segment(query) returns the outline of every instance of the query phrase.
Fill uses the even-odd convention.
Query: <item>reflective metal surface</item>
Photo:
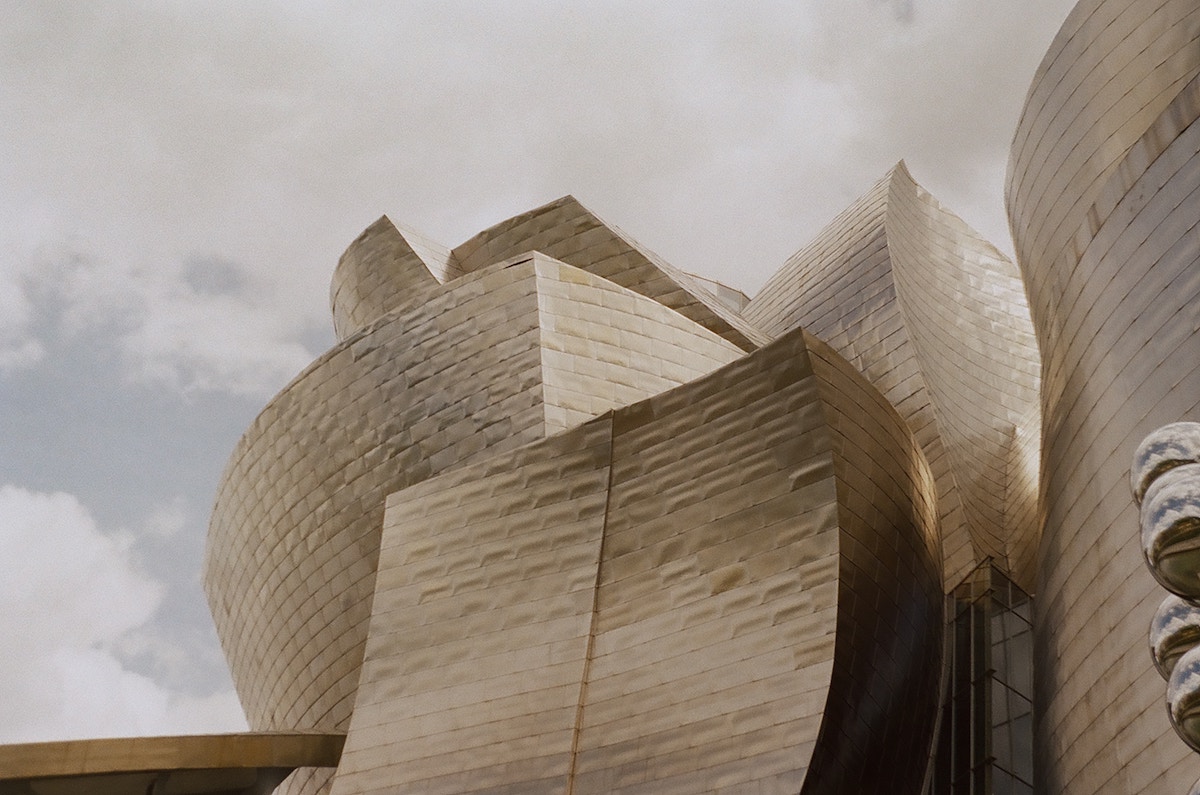
[[[1042,356],[1043,456],[1040,512],[1044,523],[1040,545],[1035,642],[1038,791],[1060,795],[1185,792],[1200,775],[1200,759],[1179,743],[1160,710],[1163,683],[1144,649],[1147,620],[1163,594],[1144,566],[1129,485],[1131,456],[1143,438],[1157,427],[1182,420],[1200,420],[1200,337],[1195,326],[1200,297],[1200,237],[1195,233],[1200,182],[1200,4],[1193,0],[1081,0],[1061,27],[1034,78],[1013,140],[1006,195],[1010,224]]]
[[[1131,488],[1136,502],[1141,505],[1147,489],[1156,478],[1172,468],[1185,464],[1200,462],[1200,422],[1179,422],[1169,424],[1155,430],[1144,439],[1135,451],[1130,471]]]
[[[741,355],[734,345],[662,305],[601,278],[536,254],[523,260],[490,266],[420,293],[334,346],[267,405],[236,447],[220,484],[210,524],[204,578],[214,621],[252,728],[345,730],[353,711],[373,597],[384,503],[387,494],[444,471],[535,440],[595,416],[694,379]],[[313,791],[321,782],[293,783],[292,790]],[[379,306],[360,300],[355,307]]]
[[[1167,702],[1170,720],[1180,738],[1195,751],[1200,752],[1200,648],[1195,648],[1182,656],[1176,664],[1168,683]]]
[[[454,793],[576,793],[580,795],[749,792],[919,792],[936,716],[941,655],[942,594],[932,477],[903,421],[865,380],[827,346],[798,330],[712,373],[554,436],[436,476],[395,493],[388,499],[368,645],[346,749],[332,795],[408,791]]]
[[[1145,495],[1140,516],[1143,554],[1151,571],[1162,586],[1173,593],[1189,598],[1200,598],[1200,464],[1186,464],[1169,470],[1154,480]]]
[[[568,198],[497,225],[451,252],[381,218],[351,245],[335,273],[331,299],[340,341],[268,404],[237,447],[224,476],[210,526],[204,584],[250,723],[261,728],[349,728],[348,751],[334,780],[309,770],[283,784],[286,792],[391,793],[401,784],[427,792],[698,793],[736,790],[832,793],[882,790],[917,793],[923,779],[937,715],[943,634],[941,557],[935,481],[915,438],[890,402],[831,347],[797,328],[772,340],[739,315],[744,295],[676,272]],[[530,249],[550,249],[579,264],[567,264]],[[915,224],[937,207],[918,201]]]
[[[1017,267],[917,183],[902,162],[819,233],[817,239],[790,258],[743,310],[746,318],[771,336],[799,326],[829,343],[887,397],[905,419],[929,461],[937,483],[947,589],[987,558],[1002,562],[1019,583],[1032,591],[1038,526],[1036,508],[1040,431],[1038,391],[1040,361]]]
[[[1153,660],[1164,680],[1169,679],[1172,671],[1179,658],[1188,651],[1200,644],[1200,607],[1176,595],[1172,594],[1167,596],[1156,611],[1151,623],[1150,636],[1150,648]]]

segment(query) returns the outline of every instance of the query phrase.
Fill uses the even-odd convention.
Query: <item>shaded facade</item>
[[[1033,710],[1032,599],[990,560],[983,562],[946,596],[947,626],[944,693],[940,728],[930,772],[928,795],[982,795],[992,793],[1026,795],[1033,792]]]
[[[343,734],[261,733],[239,734],[76,740],[6,745],[0,745],[0,795],[63,795],[67,793],[85,793],[89,795],[144,795],[148,793],[169,793],[173,795],[260,795],[271,792],[297,767],[336,767],[346,738]]]
[[[1187,792],[1200,776],[1200,761],[1176,738],[1164,711],[1162,683],[1146,650],[1147,627],[1162,596],[1143,564],[1137,533],[1137,513],[1128,484],[1128,465],[1139,440],[1156,427],[1182,419],[1198,419],[1200,410],[1200,238],[1196,231],[1200,100],[1200,7],[1193,2],[1136,3],[1084,0],[1071,13],[1036,74],[1014,141],[1008,179],[1008,211],[1043,360],[1044,453],[1041,504],[1043,527],[1036,592],[1035,650],[1037,733],[1036,758],[1040,789],[1047,792]]]
[[[1031,587],[1037,535],[1036,513],[1039,418],[1038,403],[1039,358],[1016,266],[916,184],[901,163],[781,268],[744,309],[745,317],[770,335],[801,326],[828,342],[869,379],[906,419],[933,469],[937,482],[948,586],[954,584],[985,559],[999,560],[1027,587]]]

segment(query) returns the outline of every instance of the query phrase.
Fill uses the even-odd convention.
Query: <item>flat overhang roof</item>
[[[261,732],[231,734],[95,739],[0,745],[0,795],[202,795],[266,795],[294,770],[300,767],[336,767],[345,741],[345,734]]]

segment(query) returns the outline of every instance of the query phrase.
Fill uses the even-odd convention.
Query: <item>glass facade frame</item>
[[[989,559],[976,568],[946,597],[947,633],[943,704],[937,745],[931,765],[927,795],[1033,795],[1032,623],[1032,599]]]

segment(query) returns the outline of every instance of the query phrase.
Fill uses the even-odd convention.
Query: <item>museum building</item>
[[[27,745],[0,792],[49,793],[48,784],[127,775],[131,791],[226,792],[364,793],[655,793],[1188,793],[1200,777],[1200,760],[1173,728],[1146,632],[1164,593],[1144,564],[1128,470],[1139,441],[1160,426],[1200,416],[1200,5],[1194,0],[1082,0],[1067,19],[1036,74],[1013,142],[1006,192],[1016,263],[978,235],[897,165],[793,257],[753,296],[671,266],[570,196],[506,220],[451,249],[383,216],[355,239],[335,267],[330,297],[337,342],[265,406],[232,453],[212,511],[204,575],[210,607],[253,733],[225,739],[176,738],[145,758],[132,746],[95,749],[89,769],[62,744]]]

